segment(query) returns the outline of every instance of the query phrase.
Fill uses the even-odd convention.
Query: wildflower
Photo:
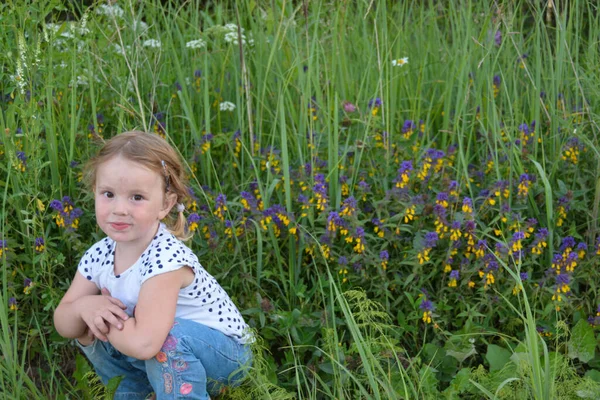
[[[122,8],[115,4],[101,4],[96,8],[95,12],[100,15],[105,15],[105,16],[122,18],[124,14],[124,10]]]
[[[418,252],[417,256],[420,264],[424,264],[430,260],[429,253],[430,255],[431,250],[436,244],[439,238],[437,232],[427,232],[424,237],[424,248]]]
[[[448,285],[450,287],[457,287],[457,281],[459,278],[459,271],[457,270],[452,270],[450,274],[450,279]]]
[[[11,311],[15,311],[19,309],[18,308],[17,302],[15,297],[10,297],[8,302],[9,306],[9,308]]]
[[[579,259],[583,259],[585,256],[587,250],[587,246],[586,243],[582,242],[580,242],[577,247],[577,251],[578,257]]]
[[[570,203],[569,205],[570,200],[568,196],[563,196],[558,199],[558,205],[556,213],[557,217],[557,219],[556,226],[559,227],[563,225],[563,223],[567,216],[567,212],[568,212],[570,208]]]
[[[235,110],[236,106],[234,103],[228,101],[224,101],[219,104],[219,107],[220,111],[230,111],[230,112]]]
[[[2,256],[7,249],[7,240],[4,240],[0,239],[0,257],[2,257]]]
[[[360,254],[364,252],[365,248],[364,241],[364,229],[361,227],[357,227],[355,233],[355,243],[356,243],[353,249],[356,253]]]
[[[421,165],[421,169],[417,175],[421,181],[426,181],[430,177],[430,173],[433,166],[434,172],[439,172],[443,164],[443,158],[445,154],[443,151],[431,148],[426,151]]]
[[[187,220],[188,228],[190,232],[193,232],[197,230],[199,226],[199,221],[203,218],[196,213],[192,213],[188,216]]]
[[[52,201],[49,206],[57,212],[53,217],[58,227],[63,227],[69,231],[78,229],[79,219],[83,214],[83,211],[79,208],[74,208],[74,205],[69,196],[64,196],[62,200],[63,201],[55,200]]]
[[[16,153],[16,157],[17,157],[18,163],[15,167],[18,171],[23,172],[25,172],[27,165],[27,157],[23,151],[17,151]]]
[[[545,228],[541,228],[535,235],[535,239],[533,244],[532,247],[532,253],[537,255],[541,255],[543,251],[543,249],[547,247],[547,241],[546,241],[549,233],[547,229]]]
[[[340,215],[343,216],[352,216],[355,214],[357,206],[357,202],[355,198],[351,196],[344,200],[344,201],[342,205]]]
[[[387,250],[382,250],[379,255],[381,261],[381,265],[383,270],[387,270],[387,267],[389,259],[389,254]]]
[[[316,121],[318,119],[317,114],[318,108],[316,100],[314,95],[308,103],[308,111],[309,115],[313,121]]]
[[[445,208],[449,207],[448,206],[448,194],[445,192],[439,192],[436,197],[436,204],[440,205]]]
[[[422,318],[423,322],[424,322],[428,324],[432,322],[432,311],[433,311],[435,307],[433,303],[425,297],[420,304],[419,307],[423,312],[423,316]]]
[[[313,188],[314,193],[317,200],[317,209],[320,211],[324,211],[328,204],[327,187],[327,183],[325,182],[325,178],[323,174],[320,173],[315,175],[315,184]]]
[[[343,221],[338,213],[334,211],[333,211],[329,213],[327,220],[327,224],[326,228],[328,232],[330,232],[334,235],[337,231],[338,227],[340,227],[343,223]]]
[[[396,59],[392,60],[392,66],[397,66],[402,67],[408,63],[408,57],[402,57],[404,58]]]
[[[147,39],[149,40],[145,40],[142,44],[144,47],[157,48],[161,48],[161,43],[159,40],[153,39]]]
[[[563,152],[561,156],[562,159],[575,165],[578,163],[579,159],[580,152],[583,151],[584,147],[577,137],[571,137],[563,148]]]
[[[43,237],[39,237],[35,239],[34,247],[35,245],[35,251],[39,253],[43,252],[45,248],[45,245]]]
[[[378,113],[382,105],[382,100],[378,97],[374,99],[371,99],[368,104],[368,108],[372,110],[371,111],[372,116],[376,116]]]
[[[338,264],[340,267],[340,269],[338,273],[343,277],[342,279],[342,283],[344,283],[348,281],[347,277],[348,271],[347,267],[348,261],[347,257],[341,255],[338,259]]]
[[[519,65],[520,68],[525,68],[525,61],[528,57],[528,55],[529,54],[525,53],[518,57],[517,61]]]
[[[570,291],[570,276],[567,274],[558,274],[556,277],[556,282],[555,293],[551,299],[558,302],[562,301],[561,297],[561,293],[564,294],[568,294]]]
[[[405,188],[409,181],[410,173],[413,169],[412,162],[410,161],[403,161],[398,171],[398,175],[394,181],[397,188]]]
[[[342,104],[343,110],[347,113],[352,113],[356,111],[357,111],[357,107],[353,104],[351,102],[345,101]]]
[[[197,39],[186,42],[186,48],[197,49],[206,47],[206,42],[202,39]]]
[[[478,241],[476,246],[475,247],[475,251],[474,253],[477,259],[478,259],[484,256],[485,249],[487,248],[487,241],[484,239]]]
[[[518,191],[517,195],[521,198],[523,198],[527,196],[529,192],[530,187],[532,183],[533,178],[528,175],[528,174],[525,173],[520,176],[519,180]]]
[[[298,196],[297,200],[301,205],[301,211],[302,209],[301,217],[305,217],[308,216],[307,211],[310,207],[310,202],[307,196],[301,194],[299,195]]]
[[[500,89],[501,82],[501,78],[499,75],[495,75],[493,78],[493,94],[495,99],[499,93]]]
[[[23,293],[27,295],[30,294],[30,293],[33,288],[34,284],[31,279],[27,278],[25,278],[24,281],[24,288]]]
[[[519,125],[518,129],[521,134],[520,138],[524,146],[525,146],[531,142],[534,136],[535,132],[535,126],[536,124],[535,120],[533,121],[529,127],[526,123]]]
[[[414,204],[409,207],[406,208],[405,213],[404,219],[404,223],[407,223],[414,220],[416,217],[415,218],[416,210],[416,205]]]
[[[462,209],[463,212],[467,214],[471,214],[473,211],[473,206],[472,201],[469,197],[465,197],[463,200]]]
[[[436,217],[434,224],[440,239],[444,238],[444,234],[448,232],[448,223],[446,218],[447,210],[441,204],[436,204],[433,209]]]
[[[502,32],[499,30],[498,29],[495,33],[494,38],[495,45],[499,47],[501,45],[502,41]]]
[[[413,133],[415,128],[416,128],[416,124],[411,120],[405,120],[403,124],[402,130],[402,134],[405,139],[409,139]]]
[[[510,244],[510,250],[512,255],[517,257],[520,256],[520,253],[523,248],[522,241],[525,237],[523,233],[523,232],[518,231],[520,232],[515,232],[512,237]]]
[[[378,237],[383,238],[385,235],[385,229],[383,225],[384,220],[380,220],[376,218],[373,218],[371,222],[374,224],[374,231],[377,235]]]
[[[216,210],[214,211],[214,215],[215,215],[222,221],[224,221],[224,215],[227,210],[226,197],[224,194],[219,194],[215,200]]]
[[[450,240],[454,242],[458,241],[462,235],[461,230],[461,225],[460,221],[455,221],[451,224],[450,231]]]
[[[158,112],[154,114],[153,114],[152,118],[153,122],[153,129],[155,133],[164,138],[165,138],[166,134],[165,125],[164,123],[165,115],[163,112]]]
[[[206,154],[211,147],[211,142],[214,137],[215,136],[211,133],[204,133],[201,139],[201,154]]]
[[[363,180],[361,180],[358,184],[358,192],[362,194],[362,197],[361,197],[363,201],[366,201],[367,197],[367,194],[370,192],[371,188],[369,184]]]

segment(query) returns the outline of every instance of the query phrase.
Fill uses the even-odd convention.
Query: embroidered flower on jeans
[[[182,395],[186,395],[192,392],[193,386],[192,388],[192,384],[188,383],[183,383],[180,388],[180,392]]]
[[[170,373],[164,373],[163,376],[164,383],[165,393],[168,394],[172,393],[173,387],[173,379]]]
[[[170,335],[168,335],[162,347],[162,350],[166,352],[171,351],[169,350],[174,350],[176,346],[178,341],[177,340],[174,336]]]
[[[188,367],[188,365],[186,361],[182,360],[173,360],[172,363],[172,368],[177,371],[180,372],[186,370]]]
[[[161,352],[157,353],[156,358],[155,356],[156,359],[159,363],[163,363],[167,361],[167,356],[164,352],[160,351]]]

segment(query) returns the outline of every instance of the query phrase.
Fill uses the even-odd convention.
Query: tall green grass
[[[442,3],[286,1],[190,2],[183,3],[150,1],[122,3],[123,17],[97,15],[101,1],[89,8],[50,2],[44,5],[10,2],[2,6],[0,42],[6,49],[0,92],[15,96],[3,102],[0,117],[3,144],[1,238],[9,238],[10,257],[2,258],[0,389],[16,398],[59,398],[73,391],[72,378],[59,372],[74,353],[52,330],[50,315],[72,277],[78,256],[100,233],[93,223],[92,205],[77,179],[81,166],[69,167],[72,161],[83,162],[92,155],[101,139],[131,128],[154,131],[159,111],[166,137],[195,171],[191,179],[199,203],[213,208],[215,193],[227,193],[231,220],[241,205],[240,193],[255,181],[265,208],[277,204],[299,217],[295,192],[303,166],[321,157],[325,165],[318,171],[313,167],[304,184],[311,188],[319,171],[328,179],[331,208],[338,211],[343,200],[341,176],[346,175],[351,194],[362,179],[372,175],[372,192],[379,210],[386,210],[385,193],[394,187],[398,153],[420,159],[428,148],[457,146],[450,176],[466,188],[462,194],[476,199],[481,188],[473,179],[472,166],[493,162],[489,180],[518,179],[522,173],[535,174],[541,181],[526,202],[509,206],[549,227],[548,249],[538,268],[550,265],[558,237],[568,232],[593,242],[598,233],[599,175],[598,122],[592,106],[598,103],[597,45],[599,22],[592,1],[572,1],[562,9],[548,9],[548,2],[506,1],[492,3],[467,1]],[[230,398],[243,398],[245,389],[257,398],[371,398],[375,399],[452,398],[459,395],[501,397],[502,389],[523,383],[532,399],[554,398],[558,388],[553,383],[557,376],[546,340],[536,332],[540,320],[557,322],[542,292],[504,300],[506,314],[523,321],[523,329],[508,341],[523,343],[530,372],[511,376],[492,389],[471,376],[471,385],[459,384],[459,375],[440,384],[434,361],[422,361],[427,343],[441,345],[463,335],[480,339],[500,332],[479,333],[437,330],[420,323],[418,292],[440,278],[430,266],[420,266],[412,253],[396,263],[402,278],[392,282],[374,274],[364,288],[350,288],[340,279],[334,261],[319,253],[306,262],[305,251],[319,242],[323,218],[313,208],[300,227],[301,236],[281,239],[272,227],[264,231],[256,220],[249,222],[250,235],[232,238],[229,251],[211,251],[202,235],[193,242],[208,268],[230,292],[268,344],[257,352],[257,372],[241,390],[231,392]],[[57,231],[47,203],[69,194],[86,212],[76,233]],[[557,159],[570,135],[584,141],[596,169],[564,171]],[[76,39],[64,39],[64,53],[45,40],[44,22],[61,23],[57,36],[69,31],[66,15],[78,22],[84,14],[91,33]],[[576,191],[578,213],[563,232],[555,232],[557,198]],[[402,144],[415,150],[392,148],[406,119],[425,121],[423,136]],[[539,137],[526,156],[512,143],[520,138],[516,126],[536,120]],[[6,306],[24,277],[35,278],[37,296],[21,297],[17,314]],[[225,42],[223,24],[239,24],[247,40],[236,45]],[[596,287],[575,304],[590,313],[595,307]],[[26,64],[23,94],[11,76],[19,63]],[[492,223],[478,228],[491,242],[509,242],[510,236],[494,238]],[[503,266],[514,284],[521,284],[519,263]],[[16,171],[18,150],[28,155],[27,175]],[[374,116],[366,104],[377,96],[384,101],[379,114]],[[384,153],[375,153],[375,136],[387,132]],[[235,157],[231,132],[241,131],[241,152]],[[209,47],[189,50],[186,42],[202,37]],[[35,237],[46,238],[46,253],[33,252]],[[580,106],[581,125],[569,120],[573,105]],[[237,106],[233,112],[219,112],[219,102],[231,101]],[[205,154],[199,149],[208,132],[215,136]],[[341,111],[344,100],[358,106],[353,115]],[[492,303],[484,296],[473,308],[490,310]],[[498,96],[494,97],[493,76],[502,78]],[[390,60],[409,57],[405,67],[393,66]],[[143,45],[147,39],[161,40],[160,49]],[[502,43],[494,44],[495,31],[502,31]],[[195,87],[195,71],[202,71],[199,86]],[[143,20],[148,30],[131,29]],[[113,50],[116,45],[126,49],[124,57]],[[583,318],[574,311],[564,320]],[[23,51],[17,41],[27,34]]]

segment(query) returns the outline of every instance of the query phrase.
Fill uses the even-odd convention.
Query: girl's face
[[[164,178],[159,174],[121,156],[117,156],[101,164],[96,171],[95,202],[95,208],[97,223],[105,234],[118,243],[121,250],[126,249],[142,253],[150,242],[157,231],[159,221],[167,215],[176,200],[176,195],[172,193],[166,193],[164,189]]]

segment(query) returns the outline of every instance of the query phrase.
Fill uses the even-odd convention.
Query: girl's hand
[[[128,315],[124,311],[127,307],[119,300],[103,292],[101,295],[94,295],[81,297],[78,302],[78,310],[80,318],[84,321],[92,335],[103,341],[107,341],[106,333],[107,335],[111,325],[120,330],[124,327],[122,321],[129,319]]]

